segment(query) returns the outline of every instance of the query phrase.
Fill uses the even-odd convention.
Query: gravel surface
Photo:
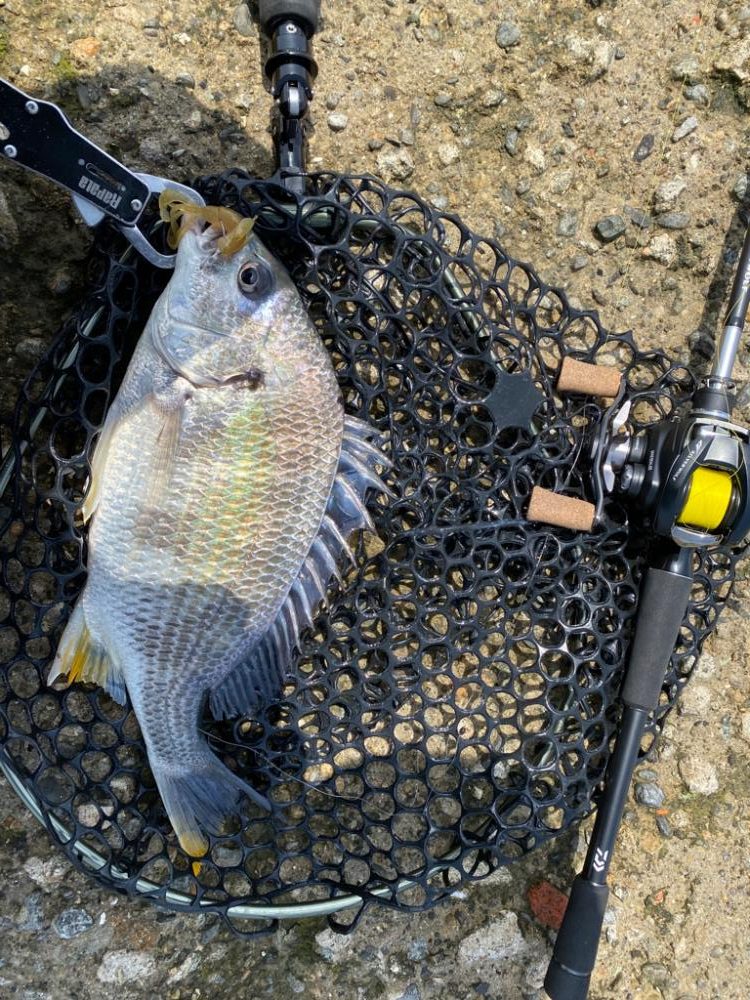
[[[413,188],[500,241],[581,306],[597,306],[609,328],[634,329],[642,347],[667,347],[683,361],[705,368],[742,230],[740,212],[748,191],[750,8],[737,1],[691,5],[681,0],[516,0],[512,7],[492,0],[384,0],[369,4],[324,0],[324,26],[315,43],[320,70],[315,96],[311,167],[370,172]],[[554,933],[532,889],[545,879],[565,891],[585,845],[575,832],[515,868],[457,894],[434,912],[417,916],[370,910],[350,938],[341,939],[319,922],[300,923],[251,943],[234,938],[211,917],[177,917],[113,895],[70,870],[3,782],[0,792],[0,996],[57,1000],[239,997],[446,1000],[538,998]],[[750,883],[746,838],[750,813],[750,685],[744,665],[749,638],[746,569],[681,708],[669,722],[659,756],[638,776],[614,866],[612,898],[591,1000],[746,1000],[750,975],[746,930],[750,920]],[[131,166],[181,179],[237,164],[265,176],[273,169],[268,98],[261,81],[257,27],[245,4],[215,0],[0,0],[0,73],[31,93],[59,101],[79,128]],[[23,377],[79,294],[87,237],[65,197],[4,163],[0,165],[0,253],[8,263],[0,274],[0,411],[8,413]],[[736,377],[747,381],[750,355],[743,344]],[[750,420],[750,392],[739,399]]]

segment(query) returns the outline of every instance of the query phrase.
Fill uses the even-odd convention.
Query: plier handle
[[[95,228],[106,216],[117,226],[127,240],[153,265],[167,269],[174,268],[175,254],[163,254],[153,246],[139,225],[151,197],[168,188],[175,189],[197,204],[204,205],[204,199],[191,188],[168,179],[130,170],[77,131],[57,105],[31,97],[0,77],[0,155],[54,182],[68,191],[86,224]]]

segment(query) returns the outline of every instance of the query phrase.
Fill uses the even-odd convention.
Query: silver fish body
[[[267,801],[220,763],[199,733],[199,719],[208,692],[216,715],[244,714],[278,687],[300,633],[323,597],[351,531],[369,524],[363,500],[367,487],[382,488],[375,466],[386,464],[366,425],[345,417],[331,361],[288,275],[256,237],[228,260],[217,253],[209,234],[190,231],[180,243],[175,274],[152,312],[98,442],[84,514],[90,518],[88,580],[63,636],[50,678],[96,680],[122,701],[126,688],[140,724],[157,785],[182,847],[198,856],[205,850],[204,830],[216,831],[244,792],[263,805]]]

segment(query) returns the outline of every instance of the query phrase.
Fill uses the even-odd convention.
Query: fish
[[[199,731],[206,700],[216,719],[253,715],[262,703],[277,697],[304,629],[311,625],[345,559],[354,560],[349,540],[355,531],[375,529],[366,505],[367,492],[390,495],[382,476],[390,466],[381,436],[368,424],[346,413],[331,359],[287,271],[242,218],[226,209],[190,205],[166,191],[160,203],[176,254],[174,274],[152,310],[95,445],[89,482],[78,514],[88,526],[87,580],[60,639],[47,682],[94,682],[122,704],[130,700],[140,726],[156,786],[182,849],[198,858],[209,848],[206,834],[220,833],[227,817],[238,811],[244,795],[264,809],[272,809],[267,797],[224,765]]]

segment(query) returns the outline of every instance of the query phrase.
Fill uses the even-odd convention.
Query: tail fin
[[[219,833],[222,821],[237,810],[241,798],[244,794],[266,810],[271,811],[270,801],[229,770],[206,747],[205,756],[190,770],[152,762],[151,766],[167,815],[183,849],[191,857],[202,857],[209,848],[204,832]]]
[[[94,682],[106,690],[114,700],[121,704],[125,704],[127,696],[124,680],[121,670],[114,662],[105,648],[95,641],[88,629],[85,618],[82,599],[79,599],[62,636],[48,679],[50,685],[61,677],[66,677],[68,685],[76,681]]]

